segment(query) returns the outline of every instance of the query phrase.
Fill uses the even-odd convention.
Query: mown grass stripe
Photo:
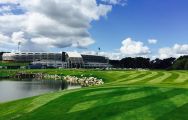
[[[137,72],[132,74],[128,76],[128,78],[127,80],[125,76],[125,78],[117,79],[115,81],[108,83],[111,84],[115,84],[121,81],[129,80],[133,79],[138,76],[144,73],[141,73],[143,72],[138,71]]]
[[[84,95],[87,96],[92,96],[97,95],[108,94],[112,92],[122,92],[129,91],[133,91],[137,90],[135,91],[139,90],[137,91],[143,90],[139,87],[124,87],[122,88],[118,87],[120,88],[116,87],[112,88],[113,87],[109,88],[105,89],[107,88],[99,90],[98,89],[94,91],[93,89],[91,92],[90,92]]]
[[[125,113],[124,111],[121,115],[116,116],[118,117],[120,116],[122,120],[123,119],[130,118],[138,120],[143,120],[143,117],[146,120],[155,120],[159,117],[166,113],[171,111],[179,107],[184,105],[184,104],[188,103],[188,98],[187,94],[181,93],[183,94],[179,94],[172,97],[168,99],[161,100],[155,103],[149,104],[138,108],[127,112]],[[115,119],[117,119],[116,117]],[[138,114],[135,114],[136,113]]]
[[[126,79],[126,78],[122,80],[119,81],[119,83],[123,83],[131,80],[136,79],[143,77],[148,74],[150,73],[141,73],[139,74],[133,76],[135,77],[130,77]]]
[[[133,99],[126,101],[122,101],[118,102],[118,101],[111,103],[106,104],[105,105],[106,101],[103,101],[103,104],[99,105],[95,105],[95,106],[85,110],[82,110],[69,113],[64,114],[64,117],[60,117],[60,115],[59,114],[61,113],[55,114],[59,116],[58,120],[59,119],[64,119],[68,120],[70,119],[74,120],[79,119],[86,120],[90,119],[103,120],[107,120],[116,116],[119,116],[121,113],[131,111],[129,110],[134,110],[140,107],[141,107],[158,102],[163,100],[168,99],[175,96],[183,93],[183,91],[181,90],[169,90],[171,91],[163,92],[158,92],[148,96],[135,99]],[[92,115],[92,114],[96,114],[93,116]],[[84,115],[85,116],[80,116],[80,115]],[[148,91],[147,91],[145,92],[150,92]],[[43,109],[39,110],[42,111],[42,110]],[[129,118],[128,118],[126,119],[131,119]],[[97,113],[97,116],[95,116],[96,115]],[[99,116],[101,117],[96,117]],[[38,114],[40,114],[39,112]]]
[[[103,79],[105,83],[104,85],[85,88],[80,89],[76,91],[61,95],[56,98],[49,101],[47,100],[52,96],[38,96],[35,102],[31,98],[18,102],[8,103],[5,105],[0,103],[0,120],[14,119],[20,115],[25,115],[16,119],[21,120],[39,120],[43,119],[64,120],[75,120],[79,119],[84,120],[94,119],[97,120],[124,119],[128,120],[133,119],[150,120],[154,119],[163,120],[171,120],[173,119],[184,120],[188,118],[187,112],[188,108],[188,90],[182,88],[188,88],[188,76],[187,71],[124,71],[88,71],[84,70],[80,71],[74,70],[68,71],[65,70],[57,72],[65,75],[70,73],[72,75],[93,75]],[[53,74],[55,70],[46,70],[49,72]],[[176,116],[172,115],[176,114]],[[150,87],[155,86],[157,87]]]
[[[175,109],[171,111],[164,114],[155,120],[187,120],[188,116],[187,112],[188,108],[188,103],[187,103],[183,105],[179,107],[178,107]]]
[[[124,80],[122,79],[130,78],[133,74],[133,76],[139,72],[135,72],[133,73],[128,73],[121,75],[118,79],[117,77],[118,81]],[[116,80],[116,82],[117,82],[117,81]]]
[[[105,76],[107,80],[107,84],[116,82],[116,81],[124,78],[120,77],[124,75],[126,77],[127,76],[128,78],[129,75],[137,73],[137,71],[121,71],[121,74],[117,73],[119,72],[114,72],[112,75],[111,72],[107,72],[108,75],[107,76],[103,75],[104,78]]]
[[[133,72],[127,71],[126,73],[126,70],[123,74],[119,74],[121,75],[116,79],[122,79],[127,78],[127,75],[130,75],[138,73],[138,71],[133,71],[135,72],[131,71]]]
[[[2,104],[0,104],[0,120],[12,119],[16,119],[18,117],[22,116],[22,115],[35,110],[40,107],[55,99],[56,99],[61,96],[74,91],[63,91],[65,92],[61,92],[51,93],[47,94],[36,97],[28,98],[20,100],[14,101],[15,102],[10,102]],[[15,103],[16,101],[16,105]]]
[[[182,83],[186,82],[187,79],[188,81],[188,73],[184,72],[179,73],[181,72],[176,72],[180,75],[179,76],[176,80],[172,81],[176,84],[177,83]]]
[[[170,76],[165,79],[160,82],[162,83],[173,83],[179,76],[179,74],[174,72],[169,72],[172,74]]]
[[[154,88],[154,87],[152,88],[148,87],[150,88],[145,87],[147,88],[143,87],[136,87],[132,89],[128,88],[113,88],[115,89],[119,89],[119,90],[107,93],[103,93],[99,95],[100,94],[96,94],[91,96],[85,96],[89,94],[88,93],[84,94],[82,92],[82,95],[78,97],[81,98],[79,102],[81,102],[93,100],[93,98],[98,99],[100,99],[109,98],[107,99],[118,96],[120,97],[121,95],[135,93],[135,92],[144,91],[148,89],[152,90],[151,91],[159,88]],[[165,88],[164,90],[166,90]],[[168,88],[167,90],[169,90]]]
[[[149,83],[156,84],[157,83],[161,83],[162,81],[172,75],[171,74],[170,72],[164,72],[163,71],[164,75],[149,81],[147,82]]]
[[[158,89],[150,89],[150,91],[146,91],[146,89],[141,89],[127,93],[125,93],[120,96],[119,95],[111,96],[109,100],[109,96],[108,97],[104,97],[103,99],[85,100],[84,102],[81,102],[72,107],[70,111],[68,112],[74,112],[82,110],[85,110],[93,107],[102,105],[109,104],[116,102],[128,101],[131,100],[140,98],[148,96],[162,91],[165,92],[172,90],[170,89],[161,89],[162,90]],[[123,93],[123,91],[118,91],[121,92]],[[108,93],[109,94],[110,96],[110,93]]]
[[[142,84],[154,79],[155,79],[164,75],[164,73],[162,72],[158,72],[157,70],[157,74],[148,78],[143,79],[137,82],[134,83],[137,84]]]
[[[147,72],[149,73],[144,76],[136,79],[131,80],[126,82],[126,84],[134,84],[145,79],[150,78],[158,73],[156,72]]]
[[[184,82],[176,84],[177,85],[184,86],[188,88],[188,80],[187,78]]]

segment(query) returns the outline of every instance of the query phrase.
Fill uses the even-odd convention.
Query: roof
[[[76,52],[67,52],[67,55],[70,57],[82,58],[81,54],[80,54]]]
[[[3,56],[11,56],[15,55],[15,53],[4,53]]]

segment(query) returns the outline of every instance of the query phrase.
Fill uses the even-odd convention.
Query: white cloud
[[[10,38],[7,36],[1,33],[0,34],[0,45],[7,44],[9,41],[10,43]]]
[[[99,55],[108,57],[109,59],[114,60],[119,60],[125,57],[126,56],[122,54],[117,52],[100,52]]]
[[[13,15],[14,14],[13,11],[15,12],[16,11],[25,12],[21,9],[24,9],[18,4],[13,2],[11,3],[12,2],[4,3],[2,4],[0,0],[0,6],[1,4],[0,9],[0,15]],[[19,13],[17,12],[17,14],[21,14]]]
[[[24,37],[24,32],[20,31],[18,32],[14,32],[11,37],[13,38],[11,38],[12,42],[15,42],[13,43],[18,44],[20,41],[22,45],[23,44],[24,44],[28,42],[28,40],[24,38],[25,36]]]
[[[149,39],[148,42],[150,44],[156,44],[157,42],[157,40],[155,39]]]
[[[122,41],[122,47],[120,48],[120,52],[125,55],[130,56],[144,56],[150,53],[150,49],[146,46],[145,47],[143,43],[139,41],[135,41],[130,38],[128,38]]]
[[[18,42],[20,42],[24,44],[28,42],[28,40],[24,38],[24,32],[20,31],[18,32],[14,32],[11,36],[11,37],[8,36],[1,33],[0,34],[0,45],[9,44],[7,45],[12,45],[15,44],[13,43],[18,44]]]
[[[25,15],[9,15],[11,14],[7,15],[0,16],[0,32],[5,33],[10,35],[11,34],[16,31],[22,31],[20,30],[24,29],[25,22],[27,18],[27,15],[23,14]]]
[[[0,16],[0,28],[1,28],[0,32],[9,35],[10,38],[12,34],[19,31],[22,31],[22,35],[24,34],[30,44],[34,44],[40,48],[42,44],[48,47],[62,48],[65,47],[76,47],[80,48],[87,47],[95,42],[91,37],[90,32],[89,34],[90,22],[98,20],[102,17],[107,15],[107,13],[111,11],[112,7],[111,5],[101,4],[97,4],[96,0],[39,0],[1,0],[0,3],[12,3],[16,5],[18,4],[24,10],[23,14],[16,15],[12,14],[4,14]],[[22,41],[26,41],[26,39],[22,39]],[[16,41],[15,39],[12,41]]]
[[[0,0],[0,3],[17,3],[19,1],[17,0]]]
[[[4,6],[0,7],[0,13],[6,12],[10,12],[12,8],[10,7],[12,6]]]
[[[102,51],[97,53],[96,51],[83,51],[80,53],[85,54],[97,55],[105,56],[113,60],[119,60],[125,57],[148,57],[148,55],[150,52],[149,48],[146,45],[145,47],[143,43],[139,41],[135,41],[130,38],[128,38],[124,40],[123,39],[121,48],[115,51],[107,52],[102,52]]]
[[[33,51],[46,51],[50,48],[46,47],[39,47],[38,45],[34,44],[33,44],[27,39],[25,37],[24,33],[21,31],[17,32],[11,33],[13,34],[9,36],[11,37],[7,36],[9,35],[5,35],[1,33],[0,34],[0,51],[13,51],[13,52],[17,51],[17,48],[18,42],[21,42],[21,50],[28,51],[28,52],[32,50],[30,49],[33,49]]]
[[[114,5],[118,4],[119,5],[125,6],[127,4],[127,0],[100,0],[103,2]]]
[[[181,56],[184,55],[188,55],[188,44],[182,44],[184,45],[176,44],[172,47],[167,47],[159,49],[159,58],[164,59],[165,58],[172,57],[176,57],[176,58]]]
[[[1,33],[0,34],[0,51],[7,51],[10,50],[13,46],[14,48],[14,45],[11,40],[11,37],[8,36]]]

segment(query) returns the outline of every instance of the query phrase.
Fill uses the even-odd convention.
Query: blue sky
[[[158,40],[158,43],[154,45],[150,45],[152,48],[152,50],[155,54],[159,48],[168,46],[172,46],[177,43],[184,44],[188,43],[188,1],[186,0],[129,0],[126,6],[122,7],[123,6],[114,6],[112,12],[109,13],[106,19],[104,18],[99,21],[94,21],[90,30],[92,37],[97,40],[93,48],[100,46],[105,50],[109,51],[114,49],[118,49],[121,45],[121,41],[128,37],[141,41],[148,45],[147,40],[151,38]]]
[[[1,0],[0,3],[0,51],[15,51],[18,41],[22,42],[22,51],[59,51],[63,50],[68,51],[76,51],[94,54],[100,46],[101,50],[101,55],[105,55],[114,59],[120,59],[129,56],[135,57],[136,56],[140,56],[153,58],[158,57],[162,58],[175,57],[188,54],[188,0],[96,0],[81,0],[83,1],[73,0],[66,1],[58,0],[57,1],[51,0]],[[151,39],[155,41],[152,43],[147,42]]]

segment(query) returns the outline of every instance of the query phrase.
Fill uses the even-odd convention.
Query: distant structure
[[[102,48],[98,47],[97,55],[99,55],[99,54],[101,50],[101,49]]]
[[[20,50],[21,42],[18,42],[18,52],[20,52]]]
[[[7,61],[24,62],[29,62],[31,66],[34,65],[39,65],[43,67],[43,68],[47,67],[62,68],[106,68],[110,67],[109,60],[107,57],[96,55],[90,55],[82,54],[75,52],[64,52],[58,53],[40,52],[18,52],[16,53],[2,53],[1,58],[3,61]]]
[[[0,61],[4,60],[3,59],[3,57],[2,57],[4,53],[11,53],[9,52],[0,52]]]
[[[0,61],[2,61],[2,58],[3,52],[0,52]]]

